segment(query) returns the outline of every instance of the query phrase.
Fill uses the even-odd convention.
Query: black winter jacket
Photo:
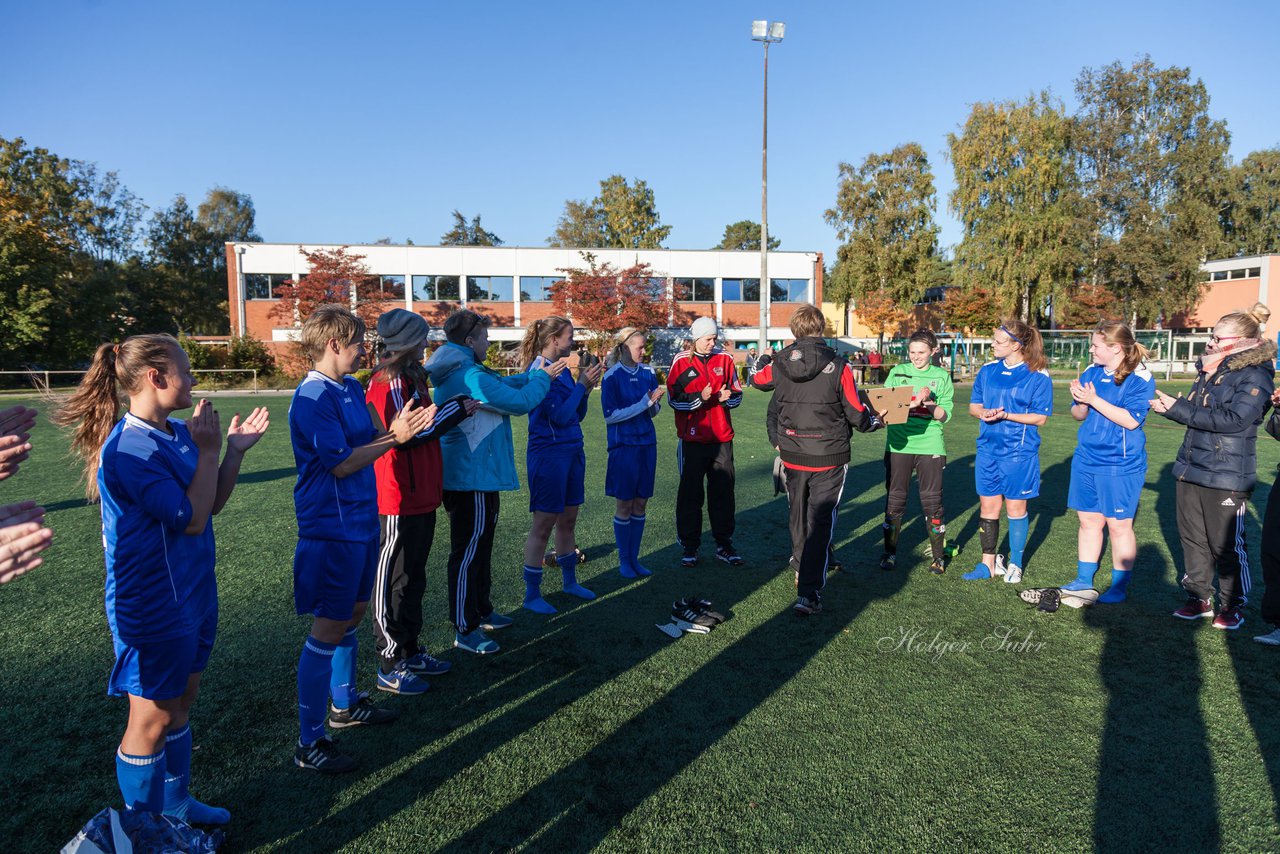
[[[1178,399],[1163,416],[1188,427],[1173,468],[1175,479],[1210,488],[1250,493],[1256,482],[1256,434],[1270,405],[1274,384],[1274,351],[1269,342],[1225,359],[1212,375],[1200,374],[1186,397]]]
[[[846,464],[850,458],[850,436],[853,429],[869,432],[883,426],[858,391],[849,364],[820,338],[800,338],[777,354],[770,364],[764,365],[752,376],[751,383],[760,390],[774,390],[768,413],[767,427],[770,441],[777,448],[784,463],[811,469],[829,468]]]

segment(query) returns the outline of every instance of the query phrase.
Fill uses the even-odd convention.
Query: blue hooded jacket
[[[473,415],[443,435],[440,440],[443,463],[443,489],[453,491],[514,491],[520,488],[515,465],[510,416],[527,414],[539,404],[548,392],[551,378],[544,370],[534,370],[505,378],[475,360],[474,352],[468,347],[448,342],[435,351],[425,368],[436,391],[434,399],[441,402],[460,394],[467,394],[483,404]]]

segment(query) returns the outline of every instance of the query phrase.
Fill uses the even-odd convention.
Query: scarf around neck
[[[1201,373],[1212,375],[1220,366],[1223,360],[1230,356],[1258,347],[1263,343],[1261,338],[1243,338],[1211,353],[1206,350],[1199,362],[1199,369]]]

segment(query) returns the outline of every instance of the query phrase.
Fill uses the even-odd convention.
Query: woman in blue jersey
[[[218,607],[214,570],[215,548],[210,518],[222,509],[234,488],[244,453],[259,440],[269,423],[266,407],[258,407],[244,421],[234,415],[227,431],[227,452],[219,465],[221,434],[219,416],[207,400],[201,400],[189,421],[170,419],[171,413],[191,407],[194,380],[186,354],[171,335],[142,335],[99,347],[84,380],[54,419],[63,426],[74,426],[73,447],[85,460],[87,494],[100,498],[106,559],[106,609],[116,657],[108,692],[129,697],[129,718],[116,758],[117,780],[127,808],[164,813],[192,823],[227,823],[229,811],[201,803],[188,793],[192,740],[188,719],[216,634]],[[130,410],[118,421],[118,393],[128,394]]]
[[[1133,523],[1146,473],[1147,460],[1143,427],[1155,389],[1154,377],[1143,363],[1148,351],[1136,341],[1129,327],[1117,321],[1103,321],[1094,330],[1091,343],[1093,364],[1071,383],[1072,416],[1082,423],[1078,431],[1078,446],[1072,458],[1068,505],[1079,517],[1077,578],[1061,589],[1074,591],[1092,589],[1104,543],[1104,529],[1111,539],[1112,569],[1110,588],[1096,600],[1105,603],[1124,602],[1137,551]]]
[[[992,353],[997,359],[978,370],[970,397],[969,413],[981,421],[975,464],[975,479],[980,502],[979,533],[983,560],[963,579],[985,579],[1003,576],[1007,584],[1021,581],[1029,525],[1027,501],[1038,496],[1040,476],[1038,427],[1044,424],[1052,411],[1052,384],[1047,372],[1042,340],[1038,330],[1020,320],[1005,320],[992,334]],[[1007,566],[997,551],[999,543],[999,516],[1003,504],[1009,521],[1009,558]]]
[[[651,575],[639,562],[640,546],[646,520],[645,512],[648,499],[653,495],[656,469],[657,440],[653,419],[658,412],[665,389],[650,366],[642,363],[647,336],[644,331],[627,326],[616,335],[618,342],[609,358],[609,366],[601,382],[601,399],[607,431],[608,457],[605,492],[617,501],[613,523],[620,564],[620,574],[627,579]]]
[[[525,545],[523,574],[526,584],[525,609],[544,614],[557,612],[541,595],[542,567],[546,546],[554,527],[556,560],[562,571],[563,591],[583,599],[594,599],[596,595],[576,582],[577,556],[575,533],[578,511],[585,498],[585,452],[580,422],[586,416],[589,394],[602,375],[603,367],[598,361],[590,367],[580,369],[576,383],[567,371],[554,378],[544,399],[530,412],[527,452],[527,474],[533,523]],[[525,370],[536,370],[555,363],[571,354],[574,328],[567,318],[553,316],[530,323],[520,349]]]

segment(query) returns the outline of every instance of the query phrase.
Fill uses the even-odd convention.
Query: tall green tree
[[[468,222],[465,216],[456,209],[451,212],[454,219],[454,226],[440,238],[440,245],[485,246],[501,246],[504,242],[495,233],[485,230],[481,224],[481,216],[477,215]]]
[[[871,294],[902,310],[919,301],[933,271],[939,229],[934,220],[936,197],[933,175],[925,151],[916,143],[906,143],[885,154],[870,154],[858,168],[848,163],[840,163],[836,205],[825,213],[826,221],[833,226],[842,242],[826,293],[827,297],[842,304],[865,302]]]
[[[162,305],[172,331],[188,334],[224,334],[227,328],[225,266],[220,276],[219,257],[224,255],[224,248],[218,238],[206,229],[183,195],[179,193],[169,207],[156,212],[149,225],[147,236],[149,259],[161,283]]]
[[[653,192],[644,180],[636,179],[633,185],[619,174],[600,181],[600,193],[592,200],[567,200],[553,235],[547,239],[548,245],[564,247],[649,249],[660,248],[671,232],[671,226],[661,224]]]
[[[720,243],[712,249],[759,251],[761,227],[759,223],[748,220],[741,220],[725,226],[724,234]],[[778,249],[782,243],[779,239],[770,233],[768,240],[768,247],[770,251]]]
[[[959,133],[948,134],[949,151],[955,174],[955,186],[948,203],[963,225],[963,237],[955,252],[955,279],[960,288],[981,289],[991,296],[1000,312],[1031,322],[1047,297],[1067,298],[1082,260],[1080,249],[1084,238],[1081,199],[1071,146],[1072,122],[1046,92],[1022,102],[975,103]]]
[[[1230,170],[1227,201],[1223,214],[1224,254],[1228,256],[1269,254],[1280,252],[1280,148],[1271,148],[1251,153]]]
[[[1117,62],[1099,69],[1084,68],[1075,85],[1079,105],[1073,136],[1083,194],[1090,211],[1092,233],[1086,241],[1084,273],[1089,282],[1110,288],[1120,299],[1127,321],[1152,322],[1159,316],[1194,307],[1201,295],[1199,264],[1221,247],[1220,213],[1226,191],[1229,135],[1224,121],[1210,118],[1207,88],[1184,67],[1157,68],[1148,56],[1127,67]]]

